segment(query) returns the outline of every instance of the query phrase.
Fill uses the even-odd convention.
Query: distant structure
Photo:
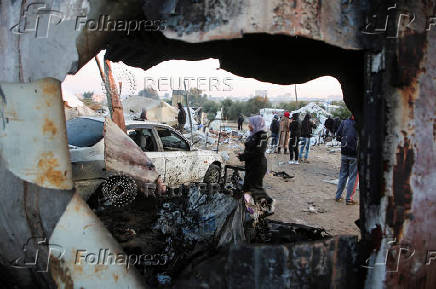
[[[269,91],[265,90],[255,90],[255,97],[264,97],[262,98],[267,99],[267,94],[268,94],[267,92]]]
[[[186,106],[185,94],[185,90],[173,90],[172,93],[172,106],[177,106],[177,103],[181,102],[183,106]]]

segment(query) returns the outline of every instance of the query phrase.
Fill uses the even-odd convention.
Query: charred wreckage
[[[433,229],[436,218],[435,125],[436,26],[436,1],[382,1],[256,0],[214,1],[138,0],[124,1],[48,0],[44,1],[0,1],[0,58],[0,276],[2,288],[292,288],[436,288],[435,263],[436,238]],[[142,190],[150,183],[155,184],[159,195],[165,186],[152,162],[126,134],[121,105],[115,96],[117,90],[110,76],[110,62],[122,61],[127,65],[147,69],[163,61],[173,59],[197,60],[207,58],[219,58],[221,68],[238,75],[278,84],[302,83],[324,75],[334,76],[341,83],[345,102],[356,117],[359,133],[360,217],[358,224],[362,236],[329,236],[319,229],[270,221],[271,204],[264,205],[265,195],[252,201],[240,193],[239,167],[226,167],[234,172],[224,179],[216,193],[203,192],[199,186],[181,187],[172,198],[147,197]],[[74,74],[104,48],[105,49],[104,76],[113,122],[108,119],[105,126],[104,159],[105,171],[113,173],[96,186],[97,193],[88,198],[74,182],[60,84],[68,74]],[[77,29],[77,19],[99,19],[102,15],[128,23],[143,19],[154,25],[149,29],[113,30],[97,29],[89,22]]]

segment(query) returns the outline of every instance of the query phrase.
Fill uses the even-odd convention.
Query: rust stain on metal
[[[95,264],[94,273],[98,273],[98,272],[106,270],[108,266],[106,265],[101,264],[97,264],[96,266]]]
[[[55,169],[59,166],[59,163],[52,152],[42,154],[40,159],[37,164],[37,169],[38,171],[36,180],[37,184],[42,186],[46,181],[60,188],[66,180],[65,172],[60,171]]]
[[[43,133],[46,134],[51,134],[51,137],[54,137],[56,134],[57,133],[57,129],[54,123],[50,119],[46,118],[45,117],[43,128]]]
[[[49,267],[51,275],[54,281],[56,282],[57,288],[74,289],[74,283],[70,272],[68,268],[67,268],[63,265],[64,261],[52,256],[50,256],[50,263]]]
[[[386,223],[393,228],[395,237],[399,240],[402,234],[404,221],[410,218],[411,203],[413,198],[410,183],[415,156],[412,148],[408,139],[404,136],[404,146],[398,148],[398,151],[396,155],[396,165],[393,169],[393,196],[389,197],[389,201],[386,214]]]
[[[56,95],[59,93],[59,87],[56,82],[52,81],[45,81],[43,85],[43,95],[45,96],[49,96]],[[51,106],[51,102],[45,97],[45,102],[47,106]]]

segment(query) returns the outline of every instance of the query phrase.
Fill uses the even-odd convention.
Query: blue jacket
[[[355,128],[355,121],[351,119],[347,119],[342,121],[336,133],[336,139],[341,142],[341,154],[351,157],[357,157],[357,145],[358,139],[357,132]]]

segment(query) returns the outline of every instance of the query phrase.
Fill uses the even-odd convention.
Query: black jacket
[[[306,118],[305,118],[302,123],[301,126],[301,137],[303,137],[308,138],[312,136],[312,129],[315,128],[316,128],[316,126],[310,119]]]
[[[273,134],[278,134],[280,129],[280,124],[278,120],[277,119],[273,119],[271,124],[270,129]]]
[[[238,119],[238,124],[243,124],[244,121],[244,117],[243,116],[239,116]]]
[[[184,109],[183,108],[179,108],[178,119],[178,123],[181,124],[186,124],[186,113]]]
[[[290,137],[293,138],[299,138],[301,135],[301,124],[299,120],[292,119],[292,121],[290,125]]]
[[[263,179],[266,173],[267,169],[267,160],[265,154],[267,147],[267,139],[268,141],[267,132],[261,131],[252,136],[248,137],[245,143],[245,149],[243,153],[239,157],[240,161],[245,161],[245,170],[246,168],[244,183],[244,191],[252,191],[256,189],[263,189]]]
[[[334,132],[335,121],[331,118],[329,117],[325,122],[324,124],[325,128],[329,130],[330,132]]]
[[[336,133],[336,139],[341,142],[341,154],[351,157],[357,157],[357,143],[358,141],[357,132],[355,128],[355,121],[351,119],[347,119],[342,121]]]

